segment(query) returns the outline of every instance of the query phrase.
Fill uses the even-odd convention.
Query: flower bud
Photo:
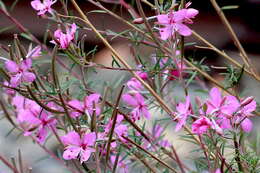
[[[133,20],[133,23],[136,24],[143,24],[144,22],[143,18],[137,18]]]
[[[251,103],[254,99],[254,98],[255,97],[251,96],[249,97],[248,97],[241,102],[241,107],[245,106]]]

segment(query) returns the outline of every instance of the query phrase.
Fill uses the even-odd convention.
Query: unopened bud
[[[254,98],[255,97],[252,96],[248,97],[241,102],[241,105],[242,107],[247,105],[251,103],[254,99]]]
[[[136,24],[143,24],[144,22],[143,18],[137,18],[133,20],[133,23]]]

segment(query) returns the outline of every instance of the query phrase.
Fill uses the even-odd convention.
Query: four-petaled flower
[[[29,72],[30,67],[31,69],[32,64],[32,60],[29,58],[28,58],[24,60],[19,64],[16,63],[16,62],[9,60],[5,62],[5,67],[9,72],[11,76],[10,82],[10,86],[12,87],[16,87],[20,85],[23,82],[30,83],[28,82],[33,82],[36,78],[35,74],[31,72]]]
[[[17,116],[17,120],[19,124],[20,124],[24,131],[24,135],[27,136],[31,135],[32,133],[36,131],[36,138],[39,143],[43,144],[47,136],[49,128],[51,131],[55,130],[56,124],[57,123],[56,119],[50,116],[48,112],[46,112],[34,101],[18,95],[13,98],[12,103],[16,108]]]
[[[127,133],[128,129],[127,125],[123,124],[122,123],[122,122],[124,118],[122,115],[118,114],[117,117],[117,119],[115,125],[114,132],[122,141],[126,140],[121,136],[125,136],[129,135]],[[106,125],[104,129],[105,130],[105,134],[108,135],[111,129],[113,124],[113,120],[109,120],[109,121]]]
[[[189,36],[193,33],[192,32],[190,28],[185,25],[193,23],[191,19],[192,18],[193,18],[198,14],[198,10],[191,8],[185,9],[187,8],[177,11],[172,11],[167,14],[162,14],[157,16],[158,24],[162,25],[163,27],[159,29],[161,38],[163,40],[167,40],[169,37],[174,36],[175,32],[178,32],[180,35],[185,36]]]
[[[55,3],[56,3],[57,0],[43,0],[43,2],[42,2],[39,0],[35,0],[31,1],[31,6],[37,11],[38,11],[37,15],[41,16],[45,14],[47,12],[52,13],[53,10],[52,10],[51,6]]]
[[[133,107],[133,111],[132,109],[131,114],[133,121],[140,120],[141,115],[148,119],[150,118],[150,114],[148,110],[148,106],[146,105],[143,97],[140,93],[136,92],[132,92],[134,93],[128,93],[123,95],[122,98],[124,102],[125,102],[132,107]]]
[[[82,163],[88,160],[91,154],[91,153],[95,151],[94,147],[96,140],[96,134],[94,133],[95,132],[82,134],[82,138],[77,132],[74,131],[72,131],[61,137],[61,139],[64,145],[66,146],[63,154],[63,158],[66,160],[77,159],[79,156],[81,164]]]
[[[76,24],[74,23],[72,24],[71,24],[70,28],[67,27],[66,29],[66,33],[63,33],[61,29],[57,29],[54,33],[55,40],[52,40],[51,43],[56,44],[57,44],[63,49],[67,49],[69,45],[72,41],[73,39],[74,41],[74,36],[76,32],[77,28]]]
[[[180,130],[185,124],[188,117],[191,113],[190,104],[190,99],[188,95],[186,98],[186,102],[184,103],[179,103],[176,108],[177,112],[175,112],[176,114],[176,116],[174,120],[177,120],[178,122],[175,128],[175,130],[176,132]]]
[[[101,111],[100,106],[99,104],[101,95],[96,93],[88,96],[85,96],[84,101],[82,102],[78,100],[72,100],[68,102],[69,105],[77,111],[73,111],[70,113],[71,117],[76,118],[83,114],[79,112],[83,112],[87,114],[88,115],[92,115],[95,111],[95,115],[100,115]]]

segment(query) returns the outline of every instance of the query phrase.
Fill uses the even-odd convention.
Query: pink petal
[[[223,129],[216,123],[214,119],[212,121],[212,129],[216,130],[217,133],[221,135],[223,134]]]
[[[13,73],[17,73],[19,70],[19,66],[13,61],[9,60],[5,62],[5,67],[9,72]]]
[[[12,76],[10,81],[11,87],[16,87],[21,84],[22,74],[19,73],[17,74],[13,76]]]
[[[71,106],[73,108],[83,112],[84,110],[83,103],[78,100],[72,100],[68,102],[69,106]]]
[[[181,23],[177,23],[179,24],[176,24],[176,28],[179,34],[183,36],[190,36],[192,34],[192,30],[188,27],[185,25]]]
[[[78,116],[79,117],[83,114],[75,111],[74,111],[69,113],[70,117],[74,118],[75,120]]]
[[[158,124],[154,127],[153,132],[153,134],[155,138],[159,138],[161,135],[163,131],[163,128],[159,125]]]
[[[101,96],[100,94],[92,94],[90,95],[86,97],[85,96],[84,102],[87,107],[90,106],[92,106],[94,102],[95,104],[98,103]]]
[[[252,112],[256,110],[256,105],[257,107],[256,102],[257,101],[252,100],[254,101],[252,101],[248,104],[242,108],[243,112],[246,116],[251,114]]]
[[[77,27],[75,23],[71,24],[70,36],[71,34],[74,38],[74,35],[76,32]]]
[[[90,132],[92,133],[85,134],[83,138],[83,143],[88,145],[89,146],[94,146],[94,145],[96,141],[96,136],[95,132]]]
[[[21,62],[21,69],[23,69],[25,71],[31,68],[32,66],[32,59],[30,58],[28,58],[24,60]]]
[[[134,107],[138,106],[137,100],[130,94],[123,94],[122,98],[124,102],[125,102],[131,106],[135,106]]]
[[[241,124],[241,127],[243,131],[248,133],[251,132],[252,128],[253,128],[253,124],[251,120],[247,118],[246,119],[245,118]]]
[[[117,119],[116,123],[119,124],[124,120],[124,116],[120,114],[117,115]]]
[[[174,16],[173,17],[175,22],[178,23],[182,23],[186,17],[186,15],[187,9],[182,9],[176,12],[174,12]]]
[[[54,32],[54,36],[57,40],[58,39],[63,35],[64,35],[60,29],[58,29]]]
[[[32,58],[39,57],[41,53],[41,47],[40,46],[36,46],[36,47],[27,53],[26,58]]]
[[[149,111],[148,110],[146,106],[143,106],[141,111],[143,115],[146,119],[150,119],[151,116]]]
[[[177,123],[175,128],[175,132],[178,132],[186,123],[187,116],[184,114],[183,116],[178,119],[178,123]]]
[[[190,9],[187,9],[186,14],[186,18],[193,18],[200,12],[197,10],[192,8],[188,8]]]
[[[167,14],[163,14],[161,15],[157,15],[157,19],[159,24],[168,24],[169,22],[169,18]]]
[[[127,134],[128,129],[127,125],[122,125],[124,124],[116,126],[115,131],[115,132],[119,137],[123,136],[126,136]]]
[[[61,139],[65,146],[66,145],[74,145],[79,146],[81,145],[81,141],[80,137],[78,133],[74,131],[72,131],[66,134],[66,135],[61,137]]]
[[[17,108],[15,109],[19,109],[18,110],[23,108],[25,100],[25,98],[23,96],[17,95],[14,97],[13,97],[12,101],[12,105],[13,105]]]
[[[36,137],[38,142],[41,144],[43,144],[47,136],[47,132],[46,128],[40,128],[40,129],[37,133]]]
[[[217,88],[215,87],[211,89],[210,92],[210,96],[212,101],[214,105],[216,105],[220,106],[220,104],[222,100],[222,98],[220,90]]]
[[[25,82],[33,82],[36,78],[35,74],[30,72],[23,72],[22,77],[22,81]]]
[[[82,150],[80,154],[80,162],[83,163],[83,162],[88,160],[92,152],[93,151],[86,149],[88,150]]]
[[[40,0],[33,0],[35,1],[31,1],[31,4],[32,8],[36,9],[34,10],[39,10],[43,9],[43,5]]]
[[[139,90],[143,88],[141,83],[135,78],[133,78],[127,82],[127,85],[129,89],[134,90]]]
[[[135,96],[135,98],[139,104],[144,104],[144,97],[139,93],[135,93],[134,98]]]
[[[166,40],[171,36],[172,36],[174,31],[172,27],[170,26],[165,26],[164,28],[160,28],[159,30],[160,32],[160,36],[162,40]]]
[[[224,104],[221,108],[221,112],[222,112],[228,116],[229,117],[231,117],[235,111],[236,112],[239,109],[240,105],[240,104],[236,97],[232,96],[228,96],[226,97],[226,101],[225,106]]]
[[[59,38],[60,46],[62,49],[67,49],[69,45],[70,44],[68,39],[66,35],[63,35]]]
[[[67,147],[65,151],[63,153],[63,158],[66,160],[77,159],[77,157],[79,154],[81,150],[81,148],[79,147],[74,146],[70,146],[68,147]]]

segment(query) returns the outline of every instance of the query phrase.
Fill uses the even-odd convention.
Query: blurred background
[[[259,20],[260,16],[260,0],[218,0],[220,7],[233,5],[237,7],[236,9],[230,9],[224,11],[227,17],[243,46],[259,72],[260,68],[260,24]],[[25,165],[33,168],[32,173],[44,173],[48,170],[48,173],[63,173],[67,172],[58,163],[48,157],[44,151],[34,144],[28,139],[18,136],[18,132],[9,133],[13,127],[4,120],[0,120],[0,153],[8,158],[13,157],[17,157],[18,149],[21,148],[23,157],[26,161]],[[240,59],[239,54],[228,33],[218,17],[209,0],[193,0],[191,7],[199,10],[199,14],[195,19],[192,28],[210,42],[220,49],[235,58]],[[58,27],[55,23],[45,19],[40,19],[30,5],[31,0],[2,0],[9,9],[15,1],[16,5],[10,14],[34,35],[40,40],[44,39],[46,29],[54,30]],[[81,34],[86,34],[86,51],[92,50],[97,45],[97,53],[94,58],[95,62],[110,66],[112,61],[110,53],[99,40],[95,36],[92,32],[85,31]],[[106,14],[98,13],[89,13],[88,15],[91,22],[100,30],[111,30],[117,32],[121,32],[127,29],[127,26]],[[2,13],[0,13],[0,44],[6,46],[13,43],[13,34],[20,34],[21,30],[17,29],[12,21]],[[192,55],[199,60],[207,56],[206,62],[218,66],[227,63],[213,51],[191,47],[187,47],[187,56]],[[245,75],[239,85],[240,90],[246,95],[252,95],[256,97],[256,101],[260,99],[260,84]],[[112,43],[117,50],[125,57],[127,61],[131,63],[132,53],[129,47],[129,43],[125,40],[117,38],[111,41],[111,37],[107,37]],[[130,16],[124,8],[119,5],[115,5],[103,3],[107,8],[111,9],[121,16],[129,20]],[[101,72],[94,77],[98,80],[110,80],[112,84],[117,78],[114,76],[115,72]],[[81,8],[87,13],[93,10],[100,10],[85,0],[77,0]],[[146,47],[142,51],[143,54],[149,56],[152,52],[151,48]],[[194,42],[198,45],[204,46],[200,42],[191,37],[186,39],[187,42]],[[62,7],[60,3],[56,3],[53,7],[57,11],[62,13]],[[4,165],[0,162],[0,173],[9,173]],[[56,143],[51,140],[46,145],[52,149],[55,149]],[[150,8],[146,6],[145,11],[147,16],[154,15]],[[217,79],[222,80],[222,76],[217,76],[214,71],[210,74]],[[28,40],[21,38],[24,45],[29,44]],[[130,0],[125,2],[131,3]],[[255,126],[257,132],[258,127]],[[68,9],[73,11],[73,8]]]

